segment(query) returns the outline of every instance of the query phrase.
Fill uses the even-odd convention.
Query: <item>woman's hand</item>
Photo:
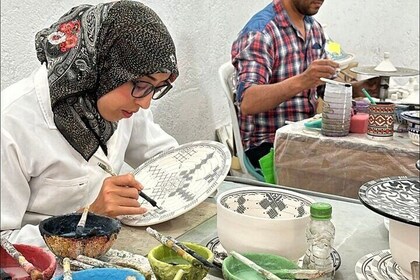
[[[122,215],[144,214],[147,210],[143,207],[141,207],[138,201],[139,194],[137,193],[144,188],[135,178],[132,174],[124,174],[126,175],[112,176],[105,179],[99,194],[95,200],[90,206],[90,211],[99,214],[111,217]]]

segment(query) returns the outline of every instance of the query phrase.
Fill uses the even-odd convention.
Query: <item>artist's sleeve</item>
[[[130,139],[125,156],[125,162],[134,168],[138,166],[147,160],[159,153],[178,146],[178,144],[174,137],[165,132],[158,124],[154,122],[152,111],[149,109],[143,110],[141,109],[137,114],[136,112]]]
[[[267,32],[251,31],[241,36],[233,43],[231,53],[232,62],[237,72],[237,94],[238,102],[241,102],[243,97],[243,93],[246,89],[255,84],[269,84],[270,82],[273,71],[273,67],[275,56],[274,43],[272,37]]]
[[[30,196],[29,178],[27,174],[24,162],[25,160],[18,146],[9,133],[2,126],[1,131],[1,207],[1,236],[8,238],[9,242],[16,243],[30,244],[45,247],[37,225],[22,225],[23,218],[29,204]]]

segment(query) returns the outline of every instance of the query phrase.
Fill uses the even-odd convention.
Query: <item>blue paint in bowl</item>
[[[80,271],[72,272],[72,280],[91,280],[95,279],[108,280],[125,280],[129,276],[133,276],[137,280],[145,280],[145,277],[141,274],[131,269],[104,268],[94,268]],[[64,276],[54,277],[54,280],[62,280]]]

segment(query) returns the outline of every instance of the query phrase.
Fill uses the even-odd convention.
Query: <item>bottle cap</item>
[[[332,207],[330,204],[322,202],[311,203],[310,209],[311,217],[314,219],[322,220],[331,219],[332,213]]]

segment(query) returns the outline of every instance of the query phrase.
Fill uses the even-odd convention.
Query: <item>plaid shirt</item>
[[[274,0],[271,4],[255,15],[250,20],[242,30],[232,46],[232,64],[236,67],[237,81],[237,91],[236,100],[239,107],[243,98],[243,94],[246,89],[255,84],[270,84],[280,82],[304,72],[315,59],[327,58],[324,49],[326,41],[320,24],[308,15],[304,19],[306,34],[306,41],[302,38],[296,28],[292,24],[286,11],[283,7],[281,0]],[[316,98],[316,87],[301,92],[292,98],[280,104],[275,108],[266,112],[253,115],[242,115],[239,109],[239,123],[244,150],[257,146],[265,142],[274,143],[275,134],[277,129],[285,124],[285,120],[296,121],[311,117],[315,114]]]

